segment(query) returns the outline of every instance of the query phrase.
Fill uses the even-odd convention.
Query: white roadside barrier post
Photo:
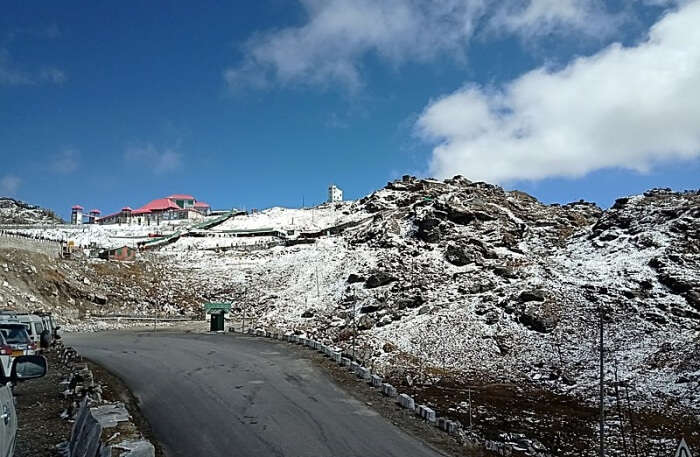
[[[392,397],[396,397],[397,395],[397,389],[393,386],[391,384],[385,383],[382,386],[382,392],[385,396]]]
[[[415,403],[413,398],[406,394],[399,394],[398,399],[400,406],[407,409],[414,410],[415,408]]]

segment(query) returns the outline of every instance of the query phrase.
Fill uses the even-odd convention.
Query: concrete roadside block
[[[437,419],[437,424],[440,429],[452,435],[456,433],[459,427],[457,422],[442,417]]]
[[[336,362],[337,364],[341,364],[342,362],[342,357],[340,352],[335,352],[331,351],[330,354],[330,358]]]
[[[264,337],[265,335],[265,331],[260,329],[256,330],[256,332],[257,337],[258,336],[262,336]]]
[[[428,407],[424,405],[419,405],[417,409],[416,410],[416,414],[428,422],[433,423],[436,421],[436,415],[435,411]]]
[[[350,371],[355,372],[355,374],[360,367],[359,363],[358,363],[354,361],[350,363]]]
[[[385,396],[392,397],[396,397],[397,395],[397,389],[393,386],[391,384],[385,383],[383,384],[382,385],[382,392]]]
[[[369,369],[360,366],[356,372],[358,377],[364,380],[370,380],[371,376],[371,373]]]
[[[414,410],[415,408],[415,403],[413,398],[406,394],[399,394],[398,399],[400,406],[407,409]]]
[[[350,367],[351,365],[351,361],[350,359],[345,357],[341,357],[341,364],[342,366],[346,366]]]
[[[381,377],[377,375],[372,375],[370,380],[372,387],[379,388],[383,387],[382,386],[383,381],[382,377]]]

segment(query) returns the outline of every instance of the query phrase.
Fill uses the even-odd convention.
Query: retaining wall
[[[36,239],[19,235],[5,234],[0,234],[0,248],[4,248],[21,249],[46,255],[50,257],[58,257],[61,253],[61,244],[58,242],[47,240]]]

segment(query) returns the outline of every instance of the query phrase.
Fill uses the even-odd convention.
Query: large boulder
[[[357,326],[358,330],[368,330],[372,328],[376,324],[376,320],[371,317],[367,315],[362,315],[357,322]]]
[[[348,276],[347,281],[347,283],[351,284],[365,281],[365,278],[354,273],[352,273]]]
[[[470,263],[475,263],[477,259],[475,254],[466,250],[465,248],[457,245],[452,244],[447,247],[445,254],[445,259],[450,263],[456,266],[462,266],[466,265]]]
[[[396,301],[396,305],[398,309],[413,308],[417,308],[425,302],[424,298],[420,295],[415,295],[415,296],[403,298]]]
[[[521,324],[530,329],[542,333],[550,332],[553,327],[551,320],[543,316],[539,313],[539,309],[535,306],[528,306],[519,314],[518,320]]]
[[[390,274],[385,272],[376,272],[368,277],[365,283],[365,288],[371,289],[389,284],[397,280],[397,278]]]
[[[530,290],[525,290],[520,293],[518,297],[518,301],[523,302],[539,301],[540,302],[544,301],[546,297],[544,291],[540,289],[534,289]]]
[[[435,243],[441,240],[442,234],[440,228],[441,220],[434,217],[426,217],[428,218],[416,219],[415,223],[418,228],[416,235],[418,239],[431,243]]]

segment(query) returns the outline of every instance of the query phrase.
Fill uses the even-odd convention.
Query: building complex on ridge
[[[174,194],[167,197],[154,200],[139,208],[133,209],[127,206],[122,208],[119,212],[100,217],[100,210],[94,209],[88,213],[88,224],[117,224],[156,225],[163,221],[183,220],[188,219],[200,219],[211,214],[210,205],[204,202],[198,201],[191,195],[181,194]],[[83,207],[79,205],[72,206],[71,224],[78,225],[83,224]]]

